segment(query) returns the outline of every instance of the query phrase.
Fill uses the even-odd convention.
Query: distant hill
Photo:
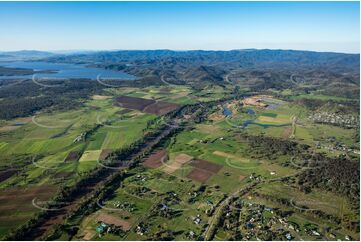
[[[44,51],[30,50],[22,50],[18,51],[4,51],[0,52],[0,55],[10,56],[21,57],[47,57],[52,56],[55,54],[53,53]]]
[[[360,62],[360,54],[349,54],[326,52],[300,51],[292,50],[270,50],[266,49],[260,50],[249,49],[247,50],[215,51],[204,51],[200,50],[188,51],[156,50],[135,50],[113,51],[105,51],[87,54],[78,54],[59,57],[51,57],[47,59],[50,61],[78,62],[90,62],[88,63],[98,62],[107,63],[132,62],[136,61],[142,63],[152,64],[158,61],[166,61],[181,64],[213,65],[222,64],[230,64],[230,67],[237,65],[237,67],[275,67],[286,68],[319,67],[344,70],[359,70]]]

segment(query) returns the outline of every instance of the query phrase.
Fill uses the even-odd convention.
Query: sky
[[[0,2],[0,51],[19,50],[104,50],[127,49],[162,49],[185,50],[201,49],[206,50],[225,50],[255,48],[308,50],[353,53],[359,53],[360,39],[360,7],[359,2]]]

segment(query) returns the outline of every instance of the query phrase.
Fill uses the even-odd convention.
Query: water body
[[[257,123],[253,120],[247,120],[243,122],[242,127],[245,128],[250,125],[256,125],[264,128],[275,127],[283,127],[292,125],[290,123],[288,124],[278,124],[280,125],[272,124],[265,124]]]
[[[247,114],[251,115],[255,115],[255,111],[254,110],[249,108],[248,110],[247,108]]]
[[[228,117],[232,115],[232,111],[228,108],[227,107],[223,107],[223,115],[226,117]]]
[[[126,73],[117,71],[107,70],[99,68],[87,67],[83,64],[73,64],[57,63],[43,62],[39,61],[35,62],[16,61],[14,62],[0,62],[0,66],[11,68],[19,68],[32,69],[36,71],[51,71],[55,73],[37,73],[35,74],[37,78],[60,78],[64,79],[79,78],[84,78],[89,79],[96,80],[98,75],[103,79],[110,78],[126,80],[135,80],[136,77]],[[0,76],[0,79],[9,79],[28,78],[32,78],[33,75],[17,75],[15,76]]]

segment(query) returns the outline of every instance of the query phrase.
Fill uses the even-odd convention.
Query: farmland
[[[65,94],[77,101],[72,107],[54,106],[17,111],[27,115],[11,116],[0,121],[0,238],[12,240],[26,239],[37,240],[308,240],[359,240],[359,100],[351,95],[347,97],[318,92],[301,82],[297,83],[288,75],[279,72],[263,76],[262,72],[246,70],[229,64],[234,68],[221,70],[211,66],[194,68],[187,62],[164,69],[152,63],[123,67],[133,74],[144,74],[144,77],[130,82],[108,82],[119,86],[91,84],[88,91],[72,88]],[[285,76],[288,80],[283,83],[275,81]],[[267,79],[270,83],[262,84],[261,77]],[[36,96],[40,94],[32,90]]]
[[[278,159],[264,157],[256,159],[257,153],[250,151],[253,147],[245,137],[250,134],[258,134],[251,124],[245,128],[236,128],[227,122],[227,117],[221,117],[222,106],[216,106],[207,114],[208,118],[201,123],[188,125],[183,131],[174,136],[166,146],[150,154],[144,161],[143,165],[131,171],[130,176],[124,180],[119,188],[106,200],[101,202],[94,212],[80,220],[70,220],[69,224],[76,224],[81,228],[71,239],[80,240],[84,239],[111,240],[139,240],[157,238],[176,240],[187,240],[202,239],[210,233],[214,240],[229,240],[240,234],[252,240],[258,236],[265,239],[270,237],[285,240],[287,236],[298,239],[316,240],[322,238],[358,238],[358,233],[345,227],[337,228],[338,218],[343,221],[359,219],[353,216],[353,209],[343,197],[317,189],[305,194],[298,189],[289,177],[296,177],[301,171],[298,166],[286,165],[292,157],[288,155],[280,155]],[[297,125],[303,120],[307,122],[305,109],[285,103],[270,111],[253,107],[254,114],[237,110],[235,104],[232,113],[241,119],[253,117],[259,124],[289,124],[291,131],[293,115],[299,117]],[[284,136],[281,132],[267,131],[272,128],[284,130],[284,127],[263,127],[259,134],[286,140],[295,140],[302,144],[312,144],[318,136],[310,136],[310,141],[302,139],[296,132],[292,139],[291,134]],[[109,216],[119,224],[120,231],[113,227],[106,233],[96,232],[101,223],[107,223],[109,218],[101,220],[102,216]],[[251,225],[258,224],[263,227],[268,223],[273,227],[284,226],[282,230],[272,229],[269,235],[259,230],[249,230]],[[239,197],[232,199],[233,194],[237,194],[240,188],[249,186],[255,184],[253,189],[245,192]],[[239,228],[235,227],[232,216],[240,216],[241,221],[247,221],[253,217],[250,222],[238,224]],[[212,222],[218,224],[213,233],[209,232]],[[256,209],[264,211],[259,215],[255,216]],[[261,117],[272,118],[272,121],[259,119]],[[65,232],[61,238],[70,239]],[[218,221],[219,214],[223,214],[224,218]],[[263,220],[257,220],[257,216],[264,216]],[[218,119],[214,121],[216,114]]]

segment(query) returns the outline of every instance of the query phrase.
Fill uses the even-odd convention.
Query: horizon
[[[203,51],[212,51],[216,52],[219,51],[223,52],[236,51],[261,51],[265,50],[276,51],[290,51],[309,52],[326,53],[345,54],[349,54],[360,55],[360,52],[348,52],[326,51],[311,50],[299,49],[282,49],[276,48],[278,49],[264,48],[256,48],[234,49],[225,50],[209,49],[186,49],[182,50],[172,49],[158,48],[160,49],[78,49],[56,50],[48,50],[28,49],[6,50],[0,50],[0,54],[2,53],[17,52],[26,52],[26,51],[30,52],[34,51],[35,52],[47,52],[53,54],[63,54],[67,52],[71,54],[79,52],[106,52],[129,51],[167,51],[180,52]]]
[[[5,33],[0,41],[3,51],[35,50],[42,51],[103,51],[167,49],[177,51],[205,50],[224,51],[250,49],[293,50],[360,54],[360,25],[359,2],[0,2],[0,30]]]

